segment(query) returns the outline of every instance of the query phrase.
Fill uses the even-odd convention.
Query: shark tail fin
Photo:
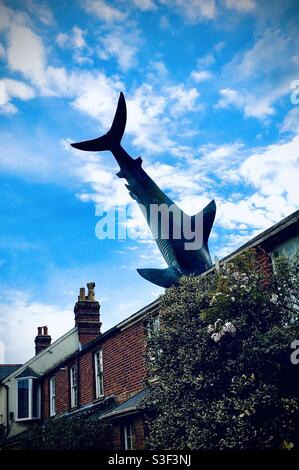
[[[137,269],[137,271],[142,277],[151,282],[162,287],[166,288],[178,285],[179,279],[181,277],[181,273],[172,267],[170,267],[163,269],[155,269],[151,268],[147,269]]]
[[[191,217],[191,224],[193,231],[195,226],[195,219],[198,217],[202,217],[202,225],[203,235],[202,242],[203,240],[203,245],[207,246],[209,237],[214,221],[216,213],[216,205],[215,200],[212,200],[203,210],[196,214],[192,216]]]
[[[126,124],[127,117],[126,104],[124,96],[122,92],[120,94],[116,111],[111,128],[106,134],[96,139],[73,143],[70,145],[73,147],[80,150],[91,151],[100,151],[111,150],[112,146],[119,145],[123,136]]]

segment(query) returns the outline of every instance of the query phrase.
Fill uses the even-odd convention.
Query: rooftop
[[[7,377],[9,375],[23,365],[21,364],[0,364],[0,381]]]

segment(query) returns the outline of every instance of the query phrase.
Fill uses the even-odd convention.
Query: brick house
[[[144,429],[142,401],[147,392],[144,384],[146,373],[144,356],[146,345],[146,337],[150,328],[158,327],[159,300],[156,300],[105,332],[101,333],[100,308],[99,302],[95,300],[94,283],[89,283],[86,296],[84,287],[80,289],[78,300],[74,306],[75,324],[73,329],[52,344],[47,327],[39,327],[35,342],[36,355],[20,367],[16,367],[0,380],[0,417],[6,432],[5,447],[20,448],[22,432],[33,422],[37,420],[58,419],[62,416],[72,416],[79,414],[101,420],[108,420],[113,424],[114,445],[116,449],[142,449],[144,445]],[[216,261],[214,269],[250,248],[255,248],[259,262],[265,270],[272,269],[273,260],[280,254],[291,257],[299,250],[299,211],[297,211],[262,233],[220,261]]]

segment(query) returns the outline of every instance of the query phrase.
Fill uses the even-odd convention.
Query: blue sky
[[[252,0],[91,0],[38,2],[34,0],[0,2],[0,131],[1,143],[0,176],[0,361],[15,362],[24,361],[32,356],[36,326],[47,324],[54,340],[73,326],[73,308],[80,286],[95,280],[97,297],[101,303],[101,319],[105,330],[156,298],[163,291],[138,276],[135,268],[162,267],[164,262],[151,240],[99,240],[94,233],[100,211],[128,205],[132,213],[129,223],[134,234],[146,231],[146,225],[120,179],[115,176],[119,168],[110,153],[90,154],[71,149],[68,143],[95,137],[109,130],[119,92],[124,91],[127,100],[128,120],[123,145],[133,157],[142,156],[144,168],[171,197],[189,214],[196,213],[214,197],[217,204],[217,214],[210,242],[211,254],[220,258],[298,208],[299,108],[296,91],[299,86],[299,9],[297,0],[264,1]]]

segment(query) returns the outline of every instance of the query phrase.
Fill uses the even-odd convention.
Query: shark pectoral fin
[[[198,217],[202,217],[203,243],[203,245],[207,245],[209,236],[214,222],[216,211],[216,204],[214,200],[212,200],[203,210],[192,216],[191,217],[191,226],[193,231],[196,226],[195,219]]]
[[[172,267],[169,267],[164,269],[156,269],[152,268],[146,269],[137,269],[137,271],[142,277],[151,282],[162,287],[166,288],[178,285],[179,279],[181,277],[181,273]]]
[[[125,178],[125,174],[124,174],[123,170],[121,170],[117,172],[116,175],[117,176],[120,178]]]
[[[140,156],[138,157],[133,161],[137,164],[137,166],[141,167],[143,161],[141,157]]]

